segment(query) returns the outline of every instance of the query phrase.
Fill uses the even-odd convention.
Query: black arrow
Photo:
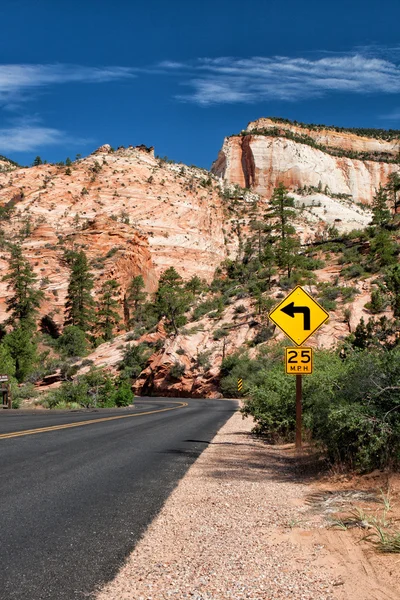
[[[295,313],[300,313],[304,315],[304,325],[303,329],[306,331],[311,329],[310,320],[310,308],[305,306],[299,306],[295,307],[293,301],[287,305],[280,310],[294,319]]]

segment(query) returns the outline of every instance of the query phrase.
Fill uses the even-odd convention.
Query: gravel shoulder
[[[96,600],[184,600],[277,600],[281,599],[306,600],[395,600],[400,597],[400,588],[388,579],[384,570],[379,572],[349,532],[326,530],[325,516],[310,508],[307,500],[314,489],[303,476],[297,478],[292,449],[287,447],[271,448],[249,434],[253,423],[236,412],[219,432],[180,482],[115,579],[97,594]]]

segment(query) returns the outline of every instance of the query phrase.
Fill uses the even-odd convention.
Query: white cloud
[[[76,65],[52,64],[43,65],[41,64],[4,64],[0,66],[0,103],[6,104],[16,99],[21,100],[26,92],[33,89],[56,84],[61,84],[77,82],[90,83],[100,83],[123,79],[134,76],[133,69],[125,67],[91,67]]]
[[[39,147],[69,143],[75,144],[87,143],[88,140],[77,139],[73,140],[60,130],[52,128],[30,125],[21,125],[0,129],[0,154],[5,154],[8,152],[21,152],[37,150]]]
[[[158,65],[167,73],[180,76],[182,84],[191,88],[191,92],[178,96],[179,99],[206,105],[220,103],[255,102],[274,99],[292,101],[304,98],[319,97],[331,92],[341,92],[361,94],[374,93],[400,93],[400,66],[393,61],[367,54],[351,54],[330,55],[315,59],[297,57],[293,58],[281,56],[269,57],[236,58],[232,57],[204,58],[191,63],[182,64],[165,62]]]

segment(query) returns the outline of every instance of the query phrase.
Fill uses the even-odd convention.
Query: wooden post
[[[301,449],[302,445],[302,375],[297,373],[296,378],[296,436],[295,445],[296,449]]]

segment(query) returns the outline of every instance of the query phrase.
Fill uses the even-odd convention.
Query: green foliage
[[[103,283],[100,293],[100,298],[97,304],[97,328],[105,342],[112,339],[114,329],[120,324],[120,317],[118,312],[119,304],[117,299],[120,286],[114,278],[113,280],[108,280]]]
[[[384,227],[390,222],[391,218],[391,213],[387,206],[389,201],[385,190],[381,185],[373,198],[372,205],[372,211],[373,213],[372,224],[376,225],[379,227]]]
[[[155,310],[159,318],[166,317],[170,326],[177,335],[178,328],[186,324],[187,320],[184,313],[188,311],[193,298],[192,294],[186,289],[182,278],[172,266],[160,276],[159,287],[155,296]]]
[[[147,295],[145,291],[145,284],[142,274],[137,276],[133,277],[128,287],[124,300],[124,307],[125,319],[128,324],[131,325],[139,323],[143,320],[144,305]],[[131,314],[133,309],[133,315]]]
[[[40,156],[36,156],[32,164],[33,167],[38,166],[43,164],[43,162]]]
[[[363,471],[400,466],[400,388],[398,384],[400,377],[400,347],[388,351],[381,348],[360,350],[348,350],[342,355],[332,351],[316,352],[314,373],[303,378],[303,396],[304,424],[313,440],[325,450],[330,461]],[[247,388],[247,395],[242,412],[255,419],[257,432],[265,434],[270,440],[293,440],[295,429],[295,377],[285,376],[281,360],[265,362],[257,381]]]
[[[19,382],[23,382],[34,370],[39,358],[37,352],[37,343],[36,336],[29,327],[18,326],[14,330],[7,334],[2,342],[10,355],[15,365],[15,376]]]
[[[400,317],[400,265],[396,265],[388,270],[385,280],[386,285],[391,297],[391,303],[393,311],[395,317]]]
[[[176,379],[179,380],[185,373],[185,367],[182,363],[176,362],[171,367],[169,370],[169,375],[172,379]]]
[[[5,343],[6,338],[5,337],[0,346],[0,370],[1,374],[5,374],[11,377],[15,377],[16,373],[15,361],[10,351],[10,349],[7,343]]]
[[[128,345],[124,352],[122,361],[119,363],[118,368],[121,373],[121,378],[126,379],[136,379],[145,367],[148,360],[152,353],[152,351],[148,344],[142,343],[137,345]]]
[[[58,389],[51,392],[45,397],[44,404],[49,408],[74,408],[81,407],[85,408],[98,407],[127,406],[132,403],[133,397],[129,381],[120,379],[112,380],[109,374],[102,369],[92,368],[88,373],[80,376],[73,381],[66,381]]]
[[[398,410],[400,397],[398,382],[400,375],[400,350],[396,349],[390,352],[380,350],[352,352],[343,360],[331,352],[317,354],[315,373],[305,379],[304,391],[305,405],[305,422],[315,440],[319,441],[326,449],[330,462],[339,462],[362,471],[367,471],[376,468],[394,467],[400,465],[400,419]]]
[[[57,348],[63,357],[79,357],[87,355],[87,344],[85,332],[75,325],[71,325],[65,327],[62,335],[57,339]]]
[[[200,368],[204,369],[204,371],[208,371],[210,369],[211,365],[210,360],[211,350],[200,352],[199,352],[197,356],[197,363]]]
[[[71,252],[67,257],[68,262],[71,270],[65,306],[65,324],[79,327],[82,331],[87,332],[91,327],[94,317],[94,301],[91,295],[91,291],[93,287],[93,278],[89,270],[89,266],[85,252],[82,250],[78,252]]]
[[[219,297],[215,297],[205,301],[200,304],[194,309],[192,317],[193,321],[197,321],[207,314],[214,310],[218,310],[219,306]]]
[[[367,308],[371,313],[376,314],[382,312],[386,307],[388,303],[386,296],[380,288],[372,290],[371,295],[371,301],[365,304],[365,308]]]
[[[221,375],[220,388],[225,397],[238,397],[247,394],[251,386],[261,382],[264,374],[264,362],[261,360],[251,360],[247,352],[240,351],[229,355],[222,361],[221,370]],[[239,378],[243,379],[243,391],[238,393],[237,384]]]
[[[134,396],[131,387],[128,381],[124,381],[115,391],[113,395],[113,399],[117,407],[125,407],[131,405],[133,402]]]
[[[17,245],[12,245],[10,249],[9,273],[2,278],[2,280],[8,282],[7,289],[12,291],[12,296],[6,299],[7,311],[11,314],[7,322],[15,327],[19,325],[26,327],[34,328],[38,309],[44,296],[42,291],[35,289],[37,279],[29,262],[23,257],[21,246]]]

